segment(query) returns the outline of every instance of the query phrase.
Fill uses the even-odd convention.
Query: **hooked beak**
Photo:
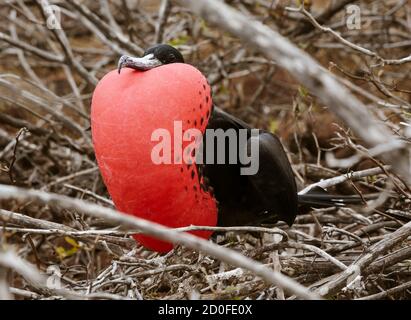
[[[149,70],[162,65],[161,61],[160,61],[156,58],[155,58],[153,54],[149,54],[141,58],[132,57],[125,55],[122,56],[119,61],[118,66],[118,73],[120,74],[122,68],[126,67],[141,71],[144,71]]]

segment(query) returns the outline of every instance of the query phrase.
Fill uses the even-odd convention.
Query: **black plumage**
[[[238,138],[238,150],[245,150],[254,138],[259,148],[259,159],[258,172],[254,175],[241,175],[240,170],[243,166],[238,158],[236,164],[216,164],[216,158],[213,164],[205,164],[202,171],[212,187],[219,206],[218,225],[223,226],[232,226],[258,224],[265,222],[275,222],[280,219],[291,225],[295,218],[298,208],[297,188],[290,164],[283,148],[278,138],[269,132],[260,130],[258,137],[251,137],[251,127],[242,121],[214,106],[213,111],[208,123],[207,129],[220,129],[225,130],[234,129],[239,137],[238,131],[242,129],[248,131],[247,145],[241,145]],[[225,139],[226,161],[228,157],[229,140]],[[203,140],[207,140],[207,130]],[[207,150],[206,143],[203,149]],[[208,156],[205,151],[204,157]]]

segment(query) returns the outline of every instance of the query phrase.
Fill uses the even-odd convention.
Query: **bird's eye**
[[[176,59],[174,55],[175,54],[170,53],[168,56],[168,61],[171,62],[175,61]]]

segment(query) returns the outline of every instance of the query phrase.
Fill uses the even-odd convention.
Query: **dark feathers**
[[[213,187],[214,194],[219,206],[218,226],[258,225],[264,223],[271,224],[281,220],[292,226],[300,205],[312,207],[344,206],[348,204],[363,204],[363,199],[358,196],[336,196],[328,194],[325,190],[317,188],[303,195],[298,195],[295,180],[291,166],[281,143],[276,136],[260,129],[257,138],[251,135],[251,126],[218,108],[215,106],[206,129],[221,129],[225,131],[231,129],[238,133],[241,128],[246,130],[248,139],[243,143],[237,141],[238,150],[250,150],[251,142],[257,142],[259,149],[259,171],[254,175],[240,175],[240,169],[248,166],[243,166],[237,158],[237,164],[228,164],[229,150],[228,138],[224,144],[226,160],[225,164],[206,164],[201,168],[204,176],[209,180],[209,185]],[[207,131],[204,137],[204,144],[206,147]],[[217,153],[216,146],[213,154]]]
[[[248,166],[241,164],[239,158],[236,164],[208,164],[204,165],[203,171],[214,191],[215,196],[219,204],[219,217],[218,222],[219,226],[253,225],[263,223],[273,223],[280,219],[291,225],[297,213],[298,205],[297,190],[291,167],[280,141],[271,133],[260,130],[258,138],[251,136],[251,127],[244,122],[215,107],[208,124],[207,129],[233,129],[237,132],[241,129],[247,130],[248,139],[244,145],[238,140],[238,150],[250,149],[250,145],[253,140],[259,145],[259,169],[256,175],[240,175],[240,169]],[[226,159],[228,158],[228,139],[225,143]]]

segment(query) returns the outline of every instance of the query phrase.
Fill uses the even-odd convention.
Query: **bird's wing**
[[[214,105],[213,107],[213,111],[209,121],[210,127],[215,128],[230,129],[228,128],[241,129],[251,129],[251,128],[248,124],[243,121],[224,111],[218,107]]]
[[[280,141],[276,136],[268,132],[260,131],[259,135],[250,137],[247,144],[247,149],[249,153],[253,142],[259,145],[259,168],[256,174],[247,176],[253,187],[260,196],[264,208],[266,208],[268,214],[274,214],[291,226],[294,221],[298,210],[298,204],[297,189],[294,176],[292,170],[291,165]]]
[[[258,212],[250,213],[250,222],[259,223],[265,215],[263,212],[267,212],[266,216],[268,219],[274,215],[291,225],[293,222],[297,213],[298,201],[295,180],[289,161],[279,139],[271,133],[259,130],[257,136],[253,136],[251,132],[251,127],[243,121],[214,106],[213,112],[209,122],[208,128],[225,130],[230,129],[246,129],[248,132],[248,137],[247,144],[242,147],[247,149],[248,155],[257,156],[252,153],[252,145],[254,142],[258,146],[258,158],[251,161],[258,161],[258,170],[255,174],[240,176],[240,168],[246,168],[250,165],[227,166],[207,166],[207,170],[214,176],[214,183],[218,185],[221,193],[230,193],[222,186],[229,186],[243,192],[247,192],[248,203],[249,207]],[[219,180],[226,180],[223,182]]]

